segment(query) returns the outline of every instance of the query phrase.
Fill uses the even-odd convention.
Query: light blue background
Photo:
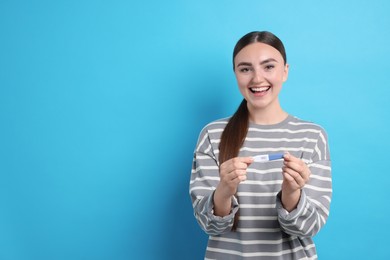
[[[202,259],[207,239],[193,218],[188,189],[193,150],[200,130],[209,121],[230,115],[237,107],[241,99],[232,70],[231,53],[237,39],[251,30],[270,30],[284,40],[290,65],[290,75],[281,95],[282,106],[293,115],[322,124],[328,132],[333,164],[334,195],[329,222],[316,238],[320,259],[389,259],[389,191],[390,175],[388,166],[390,93],[389,61],[390,31],[390,1],[179,1],[17,1],[0,0],[0,260],[105,259]]]

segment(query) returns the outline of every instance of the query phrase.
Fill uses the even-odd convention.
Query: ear
[[[289,66],[289,64],[286,64],[284,67],[283,80],[284,83],[288,78]]]

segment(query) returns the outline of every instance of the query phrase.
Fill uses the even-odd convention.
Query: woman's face
[[[269,45],[262,43],[253,43],[243,48],[236,56],[234,60],[235,67],[234,69],[238,85],[241,93],[247,101],[249,111],[263,110],[266,109],[272,112],[272,108],[276,108],[279,106],[278,95],[281,89],[283,82],[287,81],[288,73],[288,65],[284,63],[284,59],[278,50]]]

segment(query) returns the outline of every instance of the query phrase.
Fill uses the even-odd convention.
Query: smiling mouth
[[[253,87],[249,88],[252,93],[261,93],[266,92],[272,87],[270,86],[267,86],[263,87]]]

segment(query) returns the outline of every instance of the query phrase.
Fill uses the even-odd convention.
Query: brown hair
[[[248,131],[249,121],[249,112],[247,106],[247,101],[243,99],[239,107],[229,120],[222,134],[219,146],[219,165],[230,159],[238,156],[239,151],[243,144]],[[271,33],[266,31],[258,32],[259,31],[254,31],[243,36],[236,44],[233,53],[233,70],[235,70],[235,64],[234,60],[237,54],[245,47],[250,44],[260,42],[272,46],[280,52],[286,65],[287,60],[284,46],[282,42],[278,37]],[[234,219],[233,229],[231,230],[235,231],[237,227],[239,216],[239,210]]]

